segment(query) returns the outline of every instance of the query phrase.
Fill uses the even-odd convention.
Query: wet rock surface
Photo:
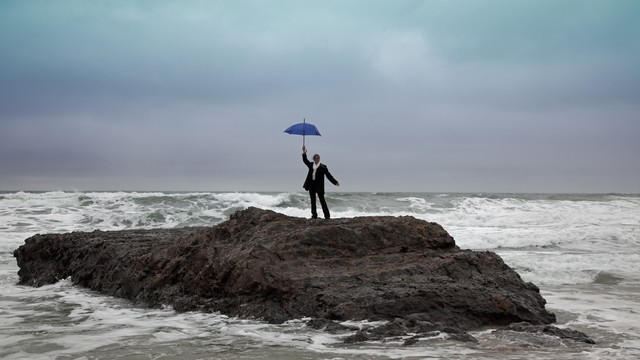
[[[590,338],[585,334],[579,331],[571,329],[558,327],[550,325],[535,325],[525,322],[520,323],[513,323],[495,331],[495,333],[510,331],[534,334],[543,334],[549,336],[556,337],[560,339],[566,339],[582,343],[591,344],[595,344],[595,341]]]
[[[78,232],[63,234],[34,235],[14,252],[19,266],[20,285],[42,286],[71,276],[72,283],[107,294],[124,298],[145,306],[171,305],[178,311],[217,311],[232,316],[261,319],[276,323],[292,319],[313,318],[310,326],[336,332],[355,330],[336,323],[346,320],[390,321],[384,328],[356,332],[354,342],[384,337],[429,334],[439,330],[458,335],[463,341],[474,341],[465,331],[482,327],[498,327],[521,322],[540,326],[554,322],[556,317],[545,309],[545,302],[535,285],[525,282],[494,253],[458,249],[454,240],[440,225],[408,217],[367,217],[325,220],[301,219],[254,207],[234,213],[229,220],[214,227],[144,230]]]

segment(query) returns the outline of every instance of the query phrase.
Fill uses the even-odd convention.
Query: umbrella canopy
[[[291,126],[284,131],[285,133],[297,135],[308,135],[321,136],[320,132],[319,131],[315,125],[308,123],[298,123]]]
[[[317,136],[322,136],[316,126],[310,123],[306,123],[306,120],[303,120],[303,123],[298,123],[291,126],[284,131],[285,133],[297,135],[303,135],[303,146],[304,144],[306,135]]]

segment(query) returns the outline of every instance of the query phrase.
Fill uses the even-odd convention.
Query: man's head
[[[320,156],[318,154],[314,154],[313,156],[313,160],[317,165],[320,161]]]

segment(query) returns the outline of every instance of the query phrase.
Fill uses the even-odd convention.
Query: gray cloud
[[[320,152],[346,191],[640,191],[637,137],[640,133],[640,27],[632,16],[640,7],[633,1],[542,1],[520,2],[501,1],[299,2],[162,2],[7,1],[0,4],[0,81],[0,189],[299,190],[304,170],[299,159],[300,138],[283,134],[281,130],[305,117],[319,126],[324,136],[307,140],[311,151]]]

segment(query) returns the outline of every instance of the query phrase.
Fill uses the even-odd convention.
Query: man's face
[[[317,165],[320,161],[320,156],[318,155],[314,155],[313,160]]]

